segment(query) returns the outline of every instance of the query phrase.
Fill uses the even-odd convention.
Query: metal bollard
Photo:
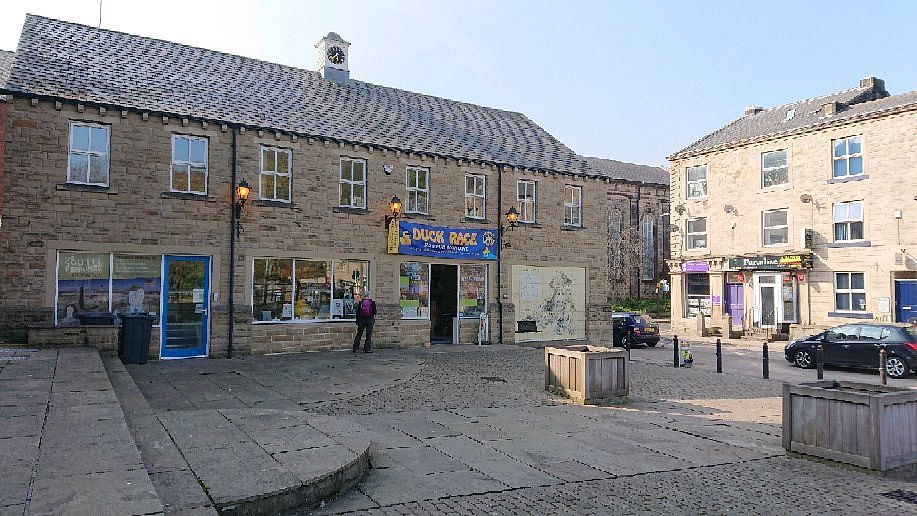
[[[769,366],[768,345],[766,341],[763,344],[763,379],[769,379]]]
[[[629,337],[625,334],[622,338],[624,342],[624,346],[627,356],[627,360],[631,362],[630,343],[630,337]]]
[[[823,345],[819,344],[817,347],[816,355],[817,377],[818,380],[822,380],[824,376],[824,372],[823,351],[824,353]]]
[[[679,367],[679,346],[678,339],[677,335],[673,337],[673,347],[674,351],[673,355],[674,359],[674,367],[677,368]]]
[[[884,345],[880,350],[879,370],[880,382],[883,386],[887,384],[887,353]]]
[[[721,340],[718,338],[716,341],[716,373],[722,373],[722,359]]]

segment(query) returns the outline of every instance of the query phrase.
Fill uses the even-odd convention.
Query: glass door
[[[760,327],[767,328],[771,328],[775,327],[779,316],[777,312],[779,306],[782,310],[782,304],[778,304],[779,284],[779,275],[769,274],[765,275],[755,275],[756,292],[757,318]]]
[[[172,256],[165,256],[164,263],[161,340],[161,359],[195,357],[207,356],[209,308],[209,277],[210,257]]]

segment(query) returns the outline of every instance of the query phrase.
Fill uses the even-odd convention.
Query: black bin
[[[122,322],[119,337],[118,355],[123,364],[145,364],[148,360],[150,342],[152,325],[155,317],[148,315],[126,315],[121,315]]]
[[[114,314],[111,312],[90,312],[88,311],[79,313],[78,317],[81,325],[107,325],[109,326],[114,325]]]

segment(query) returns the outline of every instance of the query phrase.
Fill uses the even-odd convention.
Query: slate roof
[[[664,168],[658,167],[628,163],[615,160],[593,157],[582,157],[586,164],[589,173],[614,179],[664,185],[668,187],[670,180],[669,173]]]
[[[832,123],[837,121],[917,104],[917,91],[891,96],[885,90],[882,81],[877,80],[878,84],[872,87],[861,87],[771,108],[755,114],[744,116],[693,143],[670,156],[670,160],[703,153],[718,147],[754,138]],[[840,103],[840,108],[835,115],[822,116],[822,105],[834,102]],[[792,110],[792,117],[787,116]]]
[[[344,85],[325,80],[316,72],[145,37],[28,15],[8,78],[0,91],[24,95],[45,96],[229,123],[409,151],[541,170],[582,173],[584,164],[574,152],[521,113],[504,111],[352,80]]]
[[[6,80],[9,74],[12,61],[14,56],[14,52],[8,51],[0,50],[0,85],[2,85]]]

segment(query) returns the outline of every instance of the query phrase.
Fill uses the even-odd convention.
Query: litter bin
[[[119,337],[118,355],[123,364],[145,364],[148,360],[151,332],[152,325],[155,317],[148,315],[126,315],[121,315],[122,322]]]
[[[114,325],[114,314],[111,312],[90,312],[82,312],[78,314],[80,325],[106,325],[110,326]]]

